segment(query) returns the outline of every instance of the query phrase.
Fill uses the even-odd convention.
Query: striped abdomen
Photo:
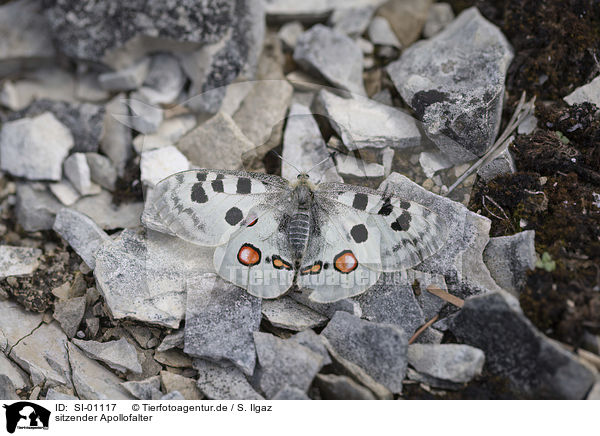
[[[288,236],[288,240],[293,250],[295,259],[301,259],[307,246],[310,228],[310,213],[306,210],[298,210],[291,218],[289,222],[287,234]]]

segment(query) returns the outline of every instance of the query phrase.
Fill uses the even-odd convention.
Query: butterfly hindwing
[[[231,234],[237,230],[252,208],[258,204],[273,202],[282,196],[286,196],[289,191],[288,185],[280,177],[237,171],[192,170],[175,174],[161,181],[149,195],[142,220],[146,226],[155,230],[178,236],[186,241],[206,246],[215,246],[226,242]]]
[[[303,288],[313,289],[309,299],[322,303],[332,302],[360,294],[373,285],[381,273],[376,267],[381,263],[379,245],[381,236],[378,227],[369,227],[366,222],[367,214],[361,211],[350,209],[341,204],[322,198],[315,206],[313,212],[317,217],[318,233],[311,238],[299,272],[298,285]]]
[[[294,274],[294,269],[288,244],[284,233],[280,231],[279,224],[283,211],[275,207],[269,207],[264,205],[255,207],[250,211],[248,220],[243,223],[241,227],[232,234],[228,242],[216,248],[214,255],[214,265],[218,274],[225,279],[247,290],[250,294],[262,298],[275,298],[285,293],[292,285]]]

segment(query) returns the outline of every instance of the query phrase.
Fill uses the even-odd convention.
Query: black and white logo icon
[[[51,412],[43,407],[34,403],[22,401],[8,405],[4,405],[6,417],[6,429],[10,434],[14,433],[16,429],[48,429],[49,421]]]

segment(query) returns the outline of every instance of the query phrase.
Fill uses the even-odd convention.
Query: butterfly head
[[[308,173],[304,172],[302,172],[298,174],[297,178],[300,182],[304,182],[308,181],[309,177],[310,177]]]

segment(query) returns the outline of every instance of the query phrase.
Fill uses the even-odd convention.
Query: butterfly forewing
[[[152,229],[177,236],[189,242],[207,246],[214,246],[226,243],[231,235],[248,216],[249,211],[256,205],[276,202],[289,195],[289,185],[280,177],[236,171],[192,170],[173,175],[160,182],[148,197],[142,220],[145,225]]]

